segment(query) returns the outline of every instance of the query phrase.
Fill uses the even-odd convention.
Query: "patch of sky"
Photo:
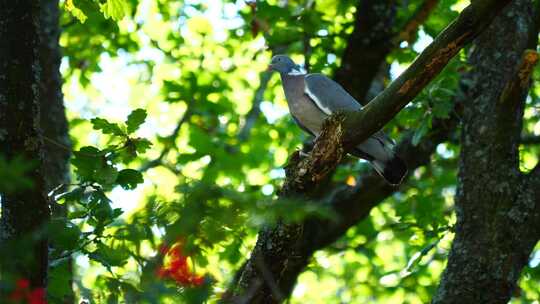
[[[281,178],[285,178],[285,170],[282,168],[278,168],[276,169],[272,169],[269,174],[270,178],[275,179]]]
[[[266,118],[268,122],[268,123],[273,124],[272,123],[288,114],[288,109],[286,108],[280,107],[269,101],[264,101],[260,103],[260,108],[263,114]]]
[[[322,29],[318,31],[317,34],[319,36],[320,36],[324,37],[328,35],[328,31],[326,29]]]
[[[419,53],[423,51],[427,46],[433,42],[433,38],[429,35],[420,27],[420,29],[418,33],[418,37],[417,41],[413,44],[413,49],[417,52]]]
[[[263,194],[267,196],[271,195],[274,191],[274,189],[273,185],[269,184],[267,184],[263,186],[261,190]]]
[[[334,63],[336,60],[337,59],[335,54],[331,53],[330,53],[328,54],[327,55],[327,62],[330,64]]]
[[[436,149],[437,153],[442,157],[446,159],[450,158],[454,156],[454,151],[448,149],[448,147],[446,144],[442,143],[443,144],[439,144]]]
[[[433,40],[433,38],[425,33],[421,26],[420,28],[417,41],[412,46],[413,50],[419,53],[423,51]],[[391,63],[390,70],[390,74],[391,80],[394,80],[402,73],[408,68],[409,64],[402,64],[396,61]],[[409,44],[406,45],[402,43],[401,47],[405,47]]]
[[[537,250],[532,256],[529,262],[529,267],[534,268],[540,265],[540,250]]]

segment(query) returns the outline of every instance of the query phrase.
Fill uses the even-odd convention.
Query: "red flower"
[[[18,279],[16,283],[16,288],[17,290],[21,290],[28,289],[30,285],[30,282],[26,279]]]
[[[42,288],[36,288],[29,293],[27,297],[27,303],[30,304],[47,304],[47,302],[45,298],[45,290]]]
[[[14,302],[30,304],[47,304],[45,290],[42,288],[37,288],[30,291],[30,282],[26,279],[19,279],[16,283],[16,287],[14,291],[9,295],[9,299]]]
[[[181,285],[190,287],[203,285],[204,281],[204,277],[194,274],[190,269],[188,263],[188,256],[184,255],[182,251],[182,243],[178,243],[170,248],[163,245],[160,247],[160,251],[164,256],[164,262],[162,267],[158,268],[156,275],[160,278],[173,280]]]

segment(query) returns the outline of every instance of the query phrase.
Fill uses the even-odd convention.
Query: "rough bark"
[[[40,93],[40,125],[44,138],[43,175],[47,194],[54,189],[60,192],[67,190],[67,186],[59,187],[70,183],[70,169],[69,164],[71,144],[68,131],[68,124],[63,101],[62,86],[62,78],[60,73],[61,53],[59,42],[60,31],[59,22],[59,0],[41,0],[40,21],[40,49],[39,58],[41,70]],[[66,262],[54,266],[63,270],[52,268],[50,280],[59,280],[68,286],[64,289],[71,291],[73,273],[72,259],[66,259]],[[66,218],[66,205],[55,204],[51,205],[53,216]],[[62,299],[62,303],[74,303],[74,295],[70,292]],[[67,273],[70,277],[62,278],[54,277],[55,271]]]
[[[44,140],[44,152],[45,156],[43,164],[46,190],[50,191],[59,185],[69,183],[70,179],[69,174],[69,163],[70,153],[69,148],[71,145],[68,132],[68,124],[63,103],[62,84],[62,78],[59,72],[61,56],[59,41],[60,32],[59,23],[59,13],[58,0],[41,0],[40,53],[41,78],[40,87],[40,125],[44,135],[47,139]]]
[[[408,70],[365,108],[373,117],[364,116],[366,110],[348,116],[347,128],[341,129],[341,116],[335,116],[327,122],[326,130],[333,130],[319,137],[310,156],[306,160],[294,155],[287,171],[287,179],[280,195],[285,196],[298,195],[309,196],[309,192],[316,188],[317,183],[337,164],[343,150],[338,131],[358,130],[353,134],[345,134],[345,147],[357,144],[382,126],[422,89],[446,64],[457,51],[481,32],[504,6],[509,1],[484,1],[475,3],[464,11],[457,20],[444,31],[419,57]],[[230,300],[241,303],[279,303],[290,294],[298,273],[304,268],[321,233],[327,226],[322,226],[318,223],[312,224],[308,220],[301,224],[286,225],[282,224],[261,231],[256,245],[249,260],[240,270],[232,287]],[[369,200],[376,202],[392,192],[391,188],[382,193],[377,193]],[[348,210],[338,208],[342,216],[347,217]],[[310,227],[319,232],[314,234],[308,233]],[[368,132],[363,132],[357,125],[368,128]],[[336,235],[327,237],[327,242],[331,241]],[[333,147],[328,147],[325,143],[330,143]],[[364,118],[370,122],[364,124]]]
[[[1,269],[4,273],[13,271],[15,275],[29,279],[33,287],[44,287],[46,283],[47,265],[47,240],[37,233],[48,219],[49,209],[41,167],[42,155],[42,139],[39,133],[39,83],[40,79],[39,56],[39,1],[25,0],[2,0],[0,4],[0,152],[8,161],[18,156],[35,165],[25,176],[34,183],[31,188],[8,193],[2,193],[2,211],[0,221],[0,239],[2,247],[18,245],[18,251],[12,252],[10,263],[12,269]],[[21,252],[21,240],[26,240],[26,250]]]
[[[470,58],[474,73],[468,78],[471,84],[468,101],[464,104],[458,184],[455,207],[457,216],[456,235],[450,253],[448,263],[433,303],[505,303],[509,301],[523,267],[527,264],[529,255],[540,237],[540,207],[537,188],[532,188],[531,177],[523,175],[519,170],[519,145],[525,99],[529,85],[529,77],[538,58],[536,52],[524,52],[527,47],[536,48],[537,31],[533,16],[532,3],[526,0],[515,0],[477,40]],[[507,36],[500,33],[512,33]],[[531,45],[530,37],[534,37]]]

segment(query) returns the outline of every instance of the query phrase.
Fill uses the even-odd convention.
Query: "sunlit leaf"
[[[82,23],[85,23],[88,17],[86,16],[82,10],[78,8],[74,5],[73,0],[66,0],[64,4],[66,10],[69,12]]]
[[[110,18],[116,21],[117,21],[123,18],[128,12],[128,6],[125,0],[106,0],[106,2],[105,3],[100,5],[100,9],[106,18]]]

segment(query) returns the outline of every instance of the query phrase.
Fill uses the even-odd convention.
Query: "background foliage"
[[[72,159],[73,183],[67,192],[50,194],[68,207],[68,219],[55,218],[49,227],[55,245],[51,255],[49,302],[55,303],[65,295],[69,275],[62,265],[75,256],[75,291],[78,298],[97,303],[197,303],[218,300],[254,244],[258,229],[281,217],[292,222],[307,216],[333,217],[331,212],[304,201],[275,201],[288,155],[308,139],[290,119],[278,77],[271,77],[264,71],[272,53],[288,53],[311,69],[332,75],[340,64],[347,37],[352,31],[356,1],[302,0],[251,2],[235,1],[65,0],[61,5],[64,93],[74,151]],[[308,269],[300,276],[290,303],[428,303],[439,281],[454,232],[453,197],[456,191],[457,131],[452,140],[438,146],[429,166],[418,168],[400,191],[373,210],[369,218],[359,223],[336,243],[315,255]],[[384,130],[397,140],[407,130],[416,130],[412,141],[418,143],[431,127],[432,118],[446,118],[453,110],[460,77],[467,69],[465,49],[436,80]],[[414,58],[467,4],[465,0],[443,0],[419,30],[414,41],[403,43],[386,58],[389,68],[385,83],[396,77]],[[520,282],[521,290],[514,303],[529,303],[540,300],[540,251],[536,251]],[[204,277],[203,283],[191,284],[158,275],[160,267],[171,267],[169,247],[181,246],[181,256],[186,257],[188,275]],[[525,130],[528,134],[540,135],[538,87],[534,86],[527,104]],[[354,184],[359,172],[371,170],[365,163],[348,158],[333,179]],[[398,1],[397,24],[402,26],[423,1]],[[27,165],[0,161],[0,179],[17,181],[16,171],[25,170]],[[537,161],[538,146],[522,146],[522,169],[531,169]],[[26,185],[23,181],[0,185],[7,188]],[[262,110],[251,122],[252,107]]]

